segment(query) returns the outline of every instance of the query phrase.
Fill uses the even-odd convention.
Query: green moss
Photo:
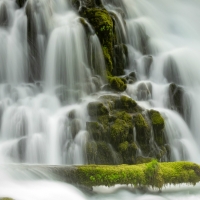
[[[106,104],[106,102],[113,102],[113,109],[116,110],[120,110],[125,111],[129,113],[141,112],[142,110],[133,99],[127,96],[123,95],[103,95],[105,96],[101,96],[100,99],[102,101]]]
[[[136,137],[138,142],[141,146],[148,145],[149,145],[150,133],[150,129],[146,120],[142,115],[143,114],[137,114],[133,116],[133,122],[134,122],[137,134]]]
[[[0,198],[0,200],[14,200],[12,198],[4,197],[2,198]]]
[[[97,145],[95,141],[89,141],[88,143],[87,141],[86,148],[86,154],[88,162],[88,164],[95,164],[97,155]]]
[[[115,117],[125,121],[128,126],[132,129],[133,128],[133,124],[131,115],[124,111],[120,111],[122,112],[114,112]]]
[[[136,164],[139,164],[148,163],[152,161],[154,159],[150,157],[146,157],[138,156],[136,159]]]
[[[120,98],[120,103],[119,108],[131,113],[132,112],[134,112],[136,108],[137,104],[132,98],[122,95]]]
[[[131,184],[137,186],[150,186],[154,187],[161,188],[165,185],[170,184],[176,184],[187,183],[195,185],[196,183],[200,181],[200,166],[196,164],[189,162],[179,162],[159,163],[154,160],[152,162],[147,164],[131,165],[106,166],[98,166],[94,165],[88,166],[77,166],[76,176],[79,184],[87,186],[99,186],[101,185],[110,186],[118,184]]]
[[[124,120],[122,120],[118,118],[117,118],[111,127],[110,132],[110,140],[113,145],[114,146],[116,147],[117,146],[121,143],[127,140],[129,133],[129,127]]]
[[[82,12],[80,13],[83,17],[88,19],[89,22],[93,27],[101,43],[106,63],[107,72],[111,75],[113,70],[113,59],[112,61],[113,55],[113,47],[114,31],[112,18],[110,16],[107,10],[106,9],[98,8],[87,8]]]
[[[107,108],[105,107],[103,103],[97,101],[95,102],[90,102],[87,107],[88,111],[88,113],[91,117],[92,116],[107,115],[109,112]]]
[[[88,161],[89,164],[110,165],[112,165],[118,163],[122,163],[117,155],[113,150],[109,144],[103,141],[93,142],[95,141],[91,141],[87,143],[86,148],[86,153]]]
[[[152,123],[152,125],[155,131],[156,130],[161,130],[163,129],[165,124],[164,125],[164,120],[160,113],[159,112],[154,110],[150,110],[149,113],[150,118]]]
[[[149,113],[150,118],[154,132],[154,140],[155,140],[157,144],[161,146],[165,144],[166,142],[163,129],[164,129],[165,123],[164,125],[164,120],[160,113],[159,112],[154,110],[150,110]]]
[[[108,76],[108,80],[110,85],[113,90],[121,92],[125,91],[127,87],[126,82],[125,84],[124,79],[117,77],[112,77]]]
[[[86,129],[89,133],[93,140],[94,139],[96,141],[100,140],[104,140],[105,138],[105,133],[103,125],[97,122],[87,122],[86,125]]]
[[[119,151],[122,156],[123,160],[123,163],[127,164],[131,164],[135,163],[137,149],[138,149],[136,144],[134,142],[132,143],[128,143],[128,141],[126,141],[122,143],[119,146]]]

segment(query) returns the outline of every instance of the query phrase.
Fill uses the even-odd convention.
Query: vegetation
[[[118,184],[130,184],[136,186],[148,186],[155,187],[160,189],[167,184],[171,184],[175,185],[177,184],[186,183],[194,185],[200,181],[200,166],[196,164],[189,162],[178,162],[158,163],[155,159],[149,163],[136,165],[101,166],[94,165],[84,166],[78,166],[76,171],[75,171],[77,183],[87,186],[101,186],[99,185],[112,186]]]

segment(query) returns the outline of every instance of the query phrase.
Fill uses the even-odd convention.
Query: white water
[[[85,98],[89,94],[96,91],[96,81],[102,82],[97,75],[102,75],[105,66],[99,41],[92,31],[89,40],[77,14],[72,10],[66,0],[43,0],[37,1],[29,0],[30,7],[36,9],[33,14],[36,25],[35,29],[36,35],[31,38],[31,44],[27,42],[27,18],[25,14],[25,9],[17,9],[14,0],[0,0],[0,8],[5,3],[8,15],[6,23],[0,26],[0,117],[1,121],[0,138],[0,162],[16,162],[58,164],[87,164],[83,147],[87,139],[87,133],[84,128],[87,117],[86,107],[91,98]],[[160,111],[165,119],[167,139],[172,147],[171,160],[189,160],[200,164],[200,152],[199,141],[200,119],[199,115],[200,109],[200,60],[199,56],[200,50],[200,26],[198,22],[200,10],[200,2],[196,0],[187,1],[179,0],[154,0],[150,1],[144,0],[103,0],[104,4],[115,15],[117,22],[118,41],[126,42],[129,50],[129,67],[126,72],[135,71],[139,82],[128,86],[127,94],[137,100],[140,105],[149,109],[154,108]],[[25,175],[15,179],[0,169],[0,197],[7,196],[20,200],[69,199],[136,199],[140,200],[189,199],[195,200],[200,198],[199,185],[193,188],[187,186],[166,188],[161,194],[154,191],[141,192],[137,190],[124,188],[96,189],[97,193],[93,195],[84,194],[72,186],[62,183],[44,180],[32,180],[33,176]],[[183,88],[190,106],[190,112],[183,118],[175,111],[167,110],[169,101],[168,88],[172,81]],[[152,93],[146,92],[141,94],[138,89],[139,83],[152,84]],[[153,61],[148,71],[143,53],[152,56]],[[121,9],[125,13],[127,29],[123,23]],[[71,111],[75,112],[75,119],[70,118]],[[37,64],[38,69],[33,69],[31,63]],[[91,52],[93,59],[86,52]],[[103,67],[97,70],[96,65]],[[36,81],[28,84],[29,80]],[[147,46],[144,50],[144,42]]]

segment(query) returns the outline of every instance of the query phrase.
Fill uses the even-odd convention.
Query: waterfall
[[[192,198],[196,200],[200,198],[199,185],[194,189],[183,186],[177,193],[174,188],[167,187],[162,194],[158,194],[151,190],[142,192],[138,189],[118,187],[108,189],[102,188],[95,188],[96,193],[92,195],[82,192],[70,185],[41,179],[54,179],[51,173],[46,174],[37,170],[37,173],[27,172],[22,173],[8,170],[3,163],[18,163],[60,165],[71,165],[88,164],[88,159],[86,153],[86,144],[91,137],[86,127],[87,122],[91,120],[87,110],[88,103],[99,100],[102,94],[116,95],[109,91],[101,90],[106,82],[106,62],[100,41],[93,28],[86,19],[80,17],[79,13],[84,7],[80,6],[79,11],[75,11],[72,7],[69,0],[27,0],[24,4],[14,0],[0,0],[0,165],[0,175],[4,181],[0,183],[0,197],[7,196],[17,199],[41,200],[46,199],[120,199],[125,197],[129,199],[185,199]],[[128,95],[135,100],[144,109],[154,109],[159,111],[165,120],[165,127],[163,132],[169,148],[169,158],[164,157],[161,161],[174,161],[185,160],[200,163],[199,153],[200,131],[199,117],[200,109],[199,101],[200,97],[200,26],[198,22],[200,4],[198,0],[185,1],[181,0],[104,0],[95,2],[101,8],[100,1],[108,11],[114,24],[115,40],[113,44],[113,67],[115,68],[119,62],[125,67],[124,76],[134,74],[134,80],[128,80],[127,88],[123,94]],[[136,136],[137,129],[133,128],[133,139],[138,147],[136,153],[140,156],[147,156],[141,149]],[[151,126],[151,138],[149,143],[156,152],[160,148],[154,141],[155,132]],[[117,154],[111,144],[108,144],[109,153],[117,160]],[[115,56],[126,47],[128,55]],[[143,115],[148,118],[144,110]]]

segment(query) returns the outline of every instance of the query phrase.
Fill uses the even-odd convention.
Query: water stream
[[[99,87],[106,82],[105,73],[105,64],[99,40],[89,24],[76,13],[66,0],[29,0],[20,10],[14,0],[0,0],[0,164],[7,163],[52,164],[56,165],[65,164],[87,164],[84,146],[88,137],[85,125],[89,117],[87,113],[87,104],[96,97],[92,94],[98,91]],[[129,54],[129,65],[126,69],[126,73],[135,72],[138,80],[135,84],[129,84],[126,93],[137,101],[139,105],[148,109],[153,108],[160,111],[165,120],[165,129],[167,140],[171,146],[170,160],[187,160],[200,163],[200,137],[199,133],[200,127],[200,103],[200,25],[198,21],[200,14],[200,0],[150,0],[102,0],[103,4],[116,20],[117,43],[126,43]],[[25,174],[20,177],[12,176],[5,170],[0,169],[0,197],[11,197],[17,200],[90,199],[135,199],[139,200],[190,199],[195,200],[200,198],[199,185],[192,187],[184,185],[180,187],[168,186],[160,193],[154,190],[142,191],[129,187],[95,188],[95,193],[91,194],[84,193],[70,185],[50,180],[50,174],[39,180],[33,176]],[[173,87],[183,95],[181,104],[182,108],[172,101],[169,91]],[[77,116],[72,120],[71,115]],[[87,24],[87,29],[83,24]]]

